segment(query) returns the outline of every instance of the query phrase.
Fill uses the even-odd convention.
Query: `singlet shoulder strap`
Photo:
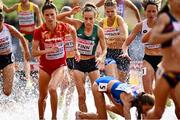
[[[113,24],[112,27],[117,27],[118,25],[118,16],[115,16],[115,19]]]
[[[80,31],[80,29],[84,30],[85,27],[84,22],[83,22],[79,28]]]
[[[98,25],[95,24],[93,29],[93,33],[98,36]]]
[[[118,16],[115,16],[115,19],[113,25],[110,27],[117,27],[118,25]],[[107,18],[107,16],[103,21],[103,28],[108,27]]]
[[[18,12],[22,11],[21,3],[18,3],[18,7],[17,10]]]
[[[107,27],[107,16],[104,20],[103,18],[103,28]]]
[[[3,26],[4,26],[9,30],[10,29],[10,25],[6,23],[4,23]]]
[[[142,26],[141,33],[142,35],[148,32],[151,28],[150,29],[147,23],[147,19],[146,18],[143,22],[142,20]]]
[[[30,8],[29,9],[30,11],[34,11],[33,3],[31,1],[30,4]]]

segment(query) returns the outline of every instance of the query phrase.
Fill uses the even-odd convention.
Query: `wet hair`
[[[140,92],[136,98],[135,96],[135,98],[132,102],[132,108],[133,106],[137,108],[137,112],[138,114],[137,119],[141,119],[142,110],[142,106],[144,105],[148,105],[153,106],[154,104],[154,98],[149,94],[147,94],[143,92],[141,94]]]
[[[142,5],[144,9],[145,10],[146,10],[148,5],[155,5],[158,11],[158,5],[160,1],[158,0],[143,0]]]
[[[42,12],[43,14],[45,10],[50,9],[55,9],[56,12],[57,10],[57,8],[56,7],[51,0],[46,0],[42,8]]]
[[[114,0],[106,0],[104,4],[104,7],[113,7],[117,5],[117,2]]]
[[[86,12],[92,12],[90,11],[94,12],[95,16],[97,16],[98,12],[97,13],[97,9],[95,5],[91,3],[86,3],[82,10],[83,15],[85,11]]]

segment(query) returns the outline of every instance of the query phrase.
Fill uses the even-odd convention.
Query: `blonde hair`
[[[104,7],[109,7],[118,5],[116,4],[118,3],[114,0],[106,0],[104,4]]]

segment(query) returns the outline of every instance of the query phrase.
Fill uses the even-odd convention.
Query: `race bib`
[[[161,48],[160,47],[162,46],[160,44],[156,44],[152,45],[154,44],[145,43],[145,47],[149,49]]]
[[[110,38],[113,37],[120,35],[120,32],[118,28],[106,28],[104,29],[105,37],[108,41],[109,40],[115,40]]]
[[[107,83],[99,83],[98,90],[99,91],[103,92],[107,91]]]
[[[78,49],[80,53],[81,54],[88,55],[92,55],[94,45],[95,45],[94,41],[93,41],[82,39],[79,38],[78,41]]]
[[[66,51],[69,52],[74,50],[74,45],[71,35],[67,35],[69,36],[66,36],[65,45]]]
[[[29,12],[21,12],[18,14],[19,24],[20,25],[31,25],[35,23],[34,20],[34,13],[27,11]]]
[[[64,47],[64,42],[59,42],[55,43],[51,44],[53,43],[47,43],[45,44],[45,48],[51,48],[55,47],[59,49],[55,52],[53,53],[50,53],[46,54],[46,59],[49,60],[53,60],[63,58],[65,54]]]
[[[147,68],[145,67],[143,68],[142,69],[142,74],[144,77],[147,73]]]
[[[11,44],[9,40],[9,37],[7,36],[8,37],[0,38],[0,53],[3,53],[9,51],[10,53],[11,49]]]

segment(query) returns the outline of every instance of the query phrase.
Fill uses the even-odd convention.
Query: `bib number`
[[[108,91],[107,90],[107,83],[99,83],[98,90],[102,92]]]

